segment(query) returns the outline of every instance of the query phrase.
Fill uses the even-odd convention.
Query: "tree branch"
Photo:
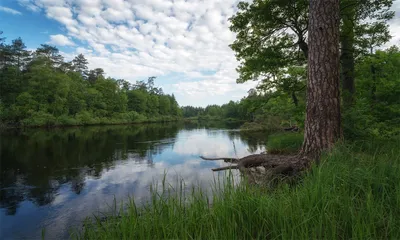
[[[217,168],[213,168],[212,171],[220,171],[233,169],[237,169],[240,168],[236,165],[233,165],[224,167]]]

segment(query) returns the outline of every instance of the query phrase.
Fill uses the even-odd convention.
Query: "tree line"
[[[57,48],[44,43],[34,51],[28,51],[21,37],[14,40],[9,44],[5,44],[5,37],[0,37],[0,120],[4,124],[31,126],[74,125],[91,124],[122,123],[171,120],[181,117],[181,110],[173,94],[165,94],[161,88],[157,88],[154,84],[155,77],[151,77],[146,81],[137,81],[134,85],[125,80],[106,77],[102,68],[88,69],[88,61],[81,53],[71,61],[65,61]]]

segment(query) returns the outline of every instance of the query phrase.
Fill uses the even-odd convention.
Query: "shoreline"
[[[44,125],[27,125],[17,124],[19,125],[13,124],[4,124],[0,122],[0,130],[15,129],[50,129],[71,128],[77,127],[94,126],[117,126],[145,124],[158,123],[184,122],[206,122],[211,121],[216,122],[214,121],[227,122],[246,122],[242,120],[228,119],[209,119],[205,120],[203,119],[183,118],[178,119],[168,120],[150,120],[133,122],[105,123],[95,123],[73,124],[66,124]]]

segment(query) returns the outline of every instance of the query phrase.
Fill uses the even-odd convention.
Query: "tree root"
[[[262,178],[262,182],[269,181],[276,178],[278,176],[294,176],[296,175],[308,167],[309,162],[307,158],[299,156],[293,155],[280,155],[258,154],[254,154],[241,158],[210,158],[201,156],[202,159],[207,160],[223,160],[226,162],[234,163],[237,165],[233,165],[217,168],[211,169],[214,171],[220,171],[232,169],[238,169],[242,174],[246,175],[251,183],[259,183]]]

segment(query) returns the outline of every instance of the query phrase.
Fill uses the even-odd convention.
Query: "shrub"
[[[76,125],[80,125],[80,122],[70,116],[66,115],[62,115],[58,117],[57,117],[56,121],[56,125],[69,126]]]
[[[56,118],[51,114],[46,112],[40,111],[32,113],[32,116],[23,120],[22,121],[22,125],[25,126],[47,126],[47,127],[56,125]]]
[[[246,122],[239,128],[242,130],[251,131],[255,131],[266,130],[266,126],[256,122]]]
[[[75,118],[76,118],[77,121],[82,124],[93,124],[97,122],[95,118],[93,118],[92,114],[90,112],[86,111],[82,111],[78,113],[77,113]]]

